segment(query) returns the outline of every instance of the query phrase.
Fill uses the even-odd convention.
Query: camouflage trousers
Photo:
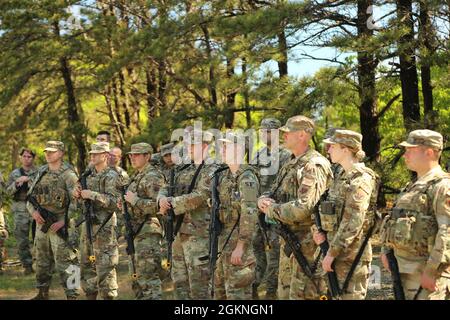
[[[133,281],[132,286],[136,299],[143,300],[161,300],[162,295],[161,278],[165,278],[167,274],[167,271],[163,269],[161,264],[162,258],[161,246],[162,234],[151,232],[150,227],[146,222],[142,229],[135,239],[136,263],[137,279]]]
[[[93,265],[89,260],[89,243],[86,231],[86,222],[82,225],[80,246],[81,252],[81,271],[82,287],[86,295],[96,295],[98,292],[103,299],[116,298],[118,294],[117,273],[116,269],[118,264],[119,258],[118,245],[115,233],[116,218],[115,213],[104,227],[98,232],[100,225],[93,225],[93,235],[96,234],[96,236],[93,240],[93,245],[95,260]],[[102,217],[101,221],[107,217]]]
[[[76,297],[79,295],[78,288],[69,288],[67,283],[72,282],[73,268],[78,268],[79,266],[76,250],[70,248],[64,240],[50,230],[46,233],[43,233],[39,224],[36,228],[36,233],[34,245],[34,251],[36,254],[36,272],[37,288],[50,288],[53,271],[57,272],[60,278],[61,284],[65,291],[66,297]]]
[[[280,255],[280,249],[279,236],[269,227],[266,232],[270,248],[266,248],[265,237],[261,228],[257,224],[253,240],[253,249],[256,260],[256,276],[254,286],[257,289],[264,281],[266,284],[266,298],[276,297],[278,284],[278,275]]]
[[[253,251],[252,244],[248,243],[244,249],[244,252],[242,258],[242,265],[235,265],[231,264],[231,255],[237,244],[238,232],[234,230],[233,234],[225,248],[223,250],[217,262],[215,277],[215,283],[214,294],[216,300],[248,300],[252,299],[252,285],[255,279],[256,260]],[[223,230],[219,239],[219,251],[223,246],[230,232],[230,228]]]
[[[292,271],[290,259],[284,252],[285,246],[284,240],[280,245],[280,251],[278,279],[278,291],[277,295],[279,300],[288,300],[289,296],[291,281]]]
[[[365,300],[367,293],[368,286],[370,274],[369,270],[370,268],[370,262],[366,261],[360,261],[355,269],[351,279],[345,293],[340,296],[340,299],[345,300]],[[353,261],[341,261],[337,259],[334,263],[334,269],[336,273],[340,287],[342,287],[349,272]]]
[[[417,293],[419,292],[415,300],[450,300],[450,278],[445,277],[441,276],[442,277],[437,278],[436,283],[437,290],[433,292],[423,288],[419,291],[421,280],[421,273],[417,273],[409,274],[404,273],[400,274],[406,300],[413,300]]]
[[[14,215],[15,228],[14,233],[17,243],[18,251],[20,260],[23,266],[27,267],[32,265],[32,256],[30,242],[30,229],[32,220],[30,215],[26,207],[26,202],[22,201],[18,202],[13,202],[11,206],[11,210]]]
[[[208,287],[210,278],[209,273],[209,261],[208,257],[209,245],[209,238],[201,238],[193,235],[179,234],[175,239],[173,246],[173,258],[172,277],[175,283],[177,299],[210,299]]]
[[[319,300],[322,296],[326,296],[328,290],[325,275],[321,267],[321,263],[317,259],[316,254],[320,254],[317,250],[315,251],[308,246],[303,246],[303,253],[309,264],[312,268],[317,267],[312,278],[312,279],[307,276],[302,269],[292,253],[289,258],[289,262],[291,273],[290,281],[289,298],[291,300]],[[283,251],[280,254],[286,256]],[[282,280],[287,281],[287,278]],[[284,246],[282,246],[283,250]]]

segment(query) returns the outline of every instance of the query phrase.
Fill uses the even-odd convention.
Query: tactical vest
[[[435,214],[432,208],[432,195],[429,193],[435,185],[444,179],[450,179],[450,176],[436,178],[423,185],[413,185],[413,190],[409,190],[409,185],[406,189],[398,198],[390,215],[386,216],[383,222],[381,236],[382,241],[388,246],[394,248],[401,256],[416,256],[427,257],[434,246],[435,237],[438,230],[438,225]]]
[[[16,192],[13,197],[13,200],[16,201],[25,201],[27,197],[27,194],[29,189],[28,182],[26,182],[21,185],[21,186]],[[21,168],[19,169],[21,177],[22,176],[30,176],[28,175],[27,175],[23,168]]]
[[[62,168],[56,172],[49,171],[48,168],[38,174],[42,176],[37,183],[33,185],[30,191],[40,205],[45,208],[57,214],[65,213],[70,203],[70,196],[66,188],[66,182],[62,177],[65,172],[71,168],[63,163]]]
[[[378,193],[378,188],[380,181],[379,177],[372,169],[365,167],[361,168],[357,167],[354,173],[350,176],[346,178],[344,183],[339,185],[340,187],[337,191],[336,188],[330,189],[326,200],[321,202],[319,206],[319,212],[323,230],[329,232],[337,231],[338,227],[342,220],[346,198],[349,192],[351,192],[351,182],[355,179],[362,176],[365,173],[369,174],[372,178],[372,192],[370,198],[370,202],[366,214],[363,228],[367,229],[370,224],[375,219]]]

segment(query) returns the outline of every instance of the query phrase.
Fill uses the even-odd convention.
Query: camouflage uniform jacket
[[[77,185],[78,179],[76,174],[70,165],[63,163],[59,169],[55,171],[50,171],[47,164],[39,168],[36,176],[31,183],[28,195],[32,195],[36,197],[37,202],[44,208],[53,213],[60,216],[60,220],[64,220],[65,211],[69,211],[73,192]],[[30,214],[36,209],[28,202],[27,204],[27,208]]]
[[[207,229],[208,229],[210,217],[210,210],[208,206],[208,200],[210,197],[211,184],[212,176],[217,167],[216,165],[203,165],[196,179],[194,187],[191,193],[187,193],[194,176],[200,165],[192,164],[178,166],[175,175],[175,186],[174,195],[171,201],[175,215],[185,214],[182,224],[179,231],[182,234],[194,235],[202,237],[208,237]],[[158,198],[167,197],[169,193],[169,185],[161,189]]]
[[[87,188],[92,191],[93,195],[92,203],[96,218],[100,220],[95,223],[100,223],[106,218],[118,210],[117,204],[120,197],[120,193],[117,187],[118,182],[121,178],[115,170],[109,167],[108,167],[99,173],[98,174],[94,167],[91,174],[87,178]],[[83,201],[79,202],[83,204]]]
[[[291,153],[284,148],[280,148],[275,153],[270,153],[271,149],[266,146],[258,150],[252,162],[257,168],[261,169],[259,174],[261,187],[261,193],[269,191],[272,185],[276,178],[279,171],[286,162],[290,160]],[[275,161],[278,161],[278,166],[274,168],[269,168],[272,166],[276,166]],[[262,172],[265,168],[267,172]],[[270,171],[273,170],[273,172]]]
[[[251,243],[252,238],[257,218],[258,211],[256,202],[259,192],[259,182],[256,174],[251,166],[246,165],[242,165],[234,175],[230,170],[226,170],[220,173],[218,188],[221,206],[220,209],[220,221],[224,224],[225,230],[229,230],[237,223],[237,231],[238,235],[237,239],[242,241],[247,244]],[[224,231],[221,236],[225,236]]]
[[[376,204],[377,192],[376,184],[377,184],[376,174],[362,163],[356,163],[348,173],[335,177],[335,181],[330,188],[326,202],[334,204],[332,207],[334,212],[325,212],[325,207],[321,203],[321,217],[322,227],[328,232],[327,236],[330,243],[330,254],[335,257],[339,257],[339,260],[353,261],[366,235],[368,229],[373,221],[373,216],[367,211],[373,209]],[[371,245],[367,246],[360,261],[371,261],[372,256]]]
[[[164,175],[159,170],[148,162],[142,170],[135,173],[130,179],[130,183],[127,190],[138,194],[135,201],[129,205],[131,215],[133,219],[133,223],[139,225],[147,222],[150,226],[149,233],[157,233],[162,235],[162,228],[157,216],[158,209],[156,200],[160,189],[165,183]]]
[[[382,239],[387,247],[392,247],[397,258],[401,273],[420,273],[424,271],[434,277],[442,276],[450,277],[450,175],[437,166],[416,181],[407,185],[396,201],[391,215],[386,217],[382,227]],[[383,252],[388,248],[384,247]]]
[[[281,168],[270,192],[265,194],[273,197],[278,202],[269,207],[269,211],[266,217],[278,220],[288,225],[290,229],[294,232],[302,243],[305,256],[312,256],[317,248],[312,238],[311,228],[314,223],[313,211],[320,198],[331,183],[333,177],[330,164],[328,160],[315,150],[309,149],[303,154],[297,157],[291,154],[291,159]],[[279,186],[274,196],[273,190]]]
[[[25,201],[26,199],[27,192],[28,190],[24,188],[17,188],[15,181],[20,177],[22,176],[22,174],[20,168],[16,168],[18,169],[13,170],[9,176],[8,182],[7,184],[6,193],[10,196],[14,198],[14,201]],[[38,170],[34,167],[32,167],[28,172],[24,172],[26,176],[30,177],[30,182],[28,182],[28,186],[29,186],[36,175]]]

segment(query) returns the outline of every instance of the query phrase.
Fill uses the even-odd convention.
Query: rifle
[[[125,237],[127,243],[126,252],[130,256],[132,265],[132,273],[131,278],[136,281],[137,277],[136,263],[135,252],[134,239],[135,235],[132,224],[130,215],[128,210],[128,206],[125,200],[126,189],[124,185],[121,188],[121,194],[122,210],[124,218],[126,232]]]
[[[267,251],[271,250],[271,247],[269,238],[267,232],[268,228],[268,224],[265,221],[265,215],[262,213],[258,213],[258,224],[260,228],[261,232],[263,236],[263,240],[265,244],[265,251]]]
[[[174,226],[175,214],[173,208],[170,208],[167,213],[167,216],[165,226],[165,239],[167,243],[167,260],[165,266],[166,270],[171,270],[172,262],[172,247],[174,239]],[[175,183],[175,170],[173,167],[170,172],[169,183],[168,197],[173,197],[174,193]]]
[[[220,203],[219,190],[218,192],[219,177],[218,173],[229,168],[224,166],[224,168],[220,168],[214,172],[213,178],[212,189],[211,193],[212,201],[211,207],[212,207],[209,229],[209,267],[211,279],[211,297],[214,298],[214,294],[215,272],[217,260],[219,255],[218,249],[219,241],[218,243],[219,236],[223,228],[223,225],[220,220],[219,213],[221,204]]]
[[[85,216],[86,232],[89,244],[88,243],[89,258],[88,258],[91,263],[94,264],[96,259],[95,256],[93,244],[93,221],[94,217],[93,204],[91,200],[84,200],[85,210]],[[88,168],[80,177],[80,183],[83,190],[88,190],[87,181],[87,177],[92,173],[92,169]]]
[[[386,254],[393,284],[393,288],[395,300],[406,300],[401,280],[398,264],[396,257],[395,257],[393,249],[390,249]]]
[[[341,293],[339,286],[339,282],[335,271],[327,272],[327,276],[330,292],[332,298],[338,298]],[[322,233],[326,236],[326,232],[323,230],[320,217],[319,208],[321,201],[319,201],[316,205],[314,209],[314,213],[315,223],[319,232]],[[327,239],[319,245],[323,257],[325,257],[329,249],[329,243]],[[327,192],[322,195],[321,200],[327,198]],[[335,270],[334,263],[333,261],[332,266],[333,270]]]
[[[59,221],[57,215],[51,212],[44,208],[39,204],[34,196],[30,195],[27,198],[27,199],[39,213],[45,221],[43,225],[41,225],[41,230],[43,233],[47,233],[50,227],[55,223]],[[67,241],[68,236],[66,228],[66,226],[63,226],[65,227],[59,229],[56,233],[59,237],[65,241]]]

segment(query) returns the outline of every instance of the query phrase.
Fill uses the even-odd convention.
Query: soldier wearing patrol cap
[[[253,298],[258,300],[258,288],[262,283],[266,283],[266,288],[265,299],[277,299],[278,276],[279,256],[279,236],[274,231],[272,227],[264,221],[264,214],[263,214],[258,221],[253,240],[253,248],[257,263],[256,266],[256,278],[253,284]],[[252,162],[259,171],[260,182],[261,186],[261,193],[270,190],[279,170],[290,157],[290,152],[279,146],[278,135],[278,130],[281,126],[280,120],[272,118],[266,118],[261,121],[260,130],[261,139],[267,145],[258,150]]]
[[[288,248],[283,239],[280,249],[280,258],[278,286],[278,299],[318,299],[328,290],[320,268],[314,268],[315,254],[317,247],[312,238],[311,228],[314,223],[312,216],[314,208],[330,184],[332,179],[331,167],[329,161],[318,152],[310,148],[309,144],[315,129],[314,121],[304,116],[295,116],[287,120],[286,125],[280,128],[284,137],[284,145],[292,154],[290,159],[281,169],[272,187],[270,192],[266,193],[259,199],[258,204],[259,209],[266,214],[267,218],[279,221],[287,226],[299,239],[302,244],[301,250],[307,261],[313,274],[308,276]]]
[[[165,178],[161,171],[150,163],[151,156],[153,149],[148,143],[136,143],[131,146],[131,150],[128,154],[135,173],[131,176],[130,181],[125,197],[133,222],[135,234],[136,266],[137,279],[133,280],[132,286],[136,299],[149,300],[160,300],[162,296],[161,279],[166,278],[167,273],[162,267],[161,244],[163,232],[161,224],[157,216],[157,196],[160,189],[165,183]]]
[[[161,146],[160,150],[161,162],[160,160],[161,169],[167,180],[169,176],[170,171],[174,166],[175,165],[172,160],[172,152],[175,146],[174,143],[170,142],[172,143],[165,144]]]
[[[28,195],[34,198],[41,208],[48,210],[54,216],[56,221],[48,229],[44,228],[46,222],[36,207],[29,201],[27,204],[27,208],[37,225],[34,245],[36,254],[36,273],[37,287],[39,291],[38,295],[32,298],[38,300],[49,300],[48,293],[54,268],[58,274],[65,292],[67,299],[76,299],[79,294],[77,289],[67,285],[70,275],[67,271],[69,267],[78,266],[78,263],[76,251],[68,245],[67,238],[68,218],[71,214],[71,209],[72,196],[77,184],[77,176],[72,167],[63,162],[63,157],[65,148],[63,143],[59,141],[47,141],[44,151],[47,164],[39,168],[37,174],[30,187]]]
[[[255,230],[258,211],[256,203],[259,192],[259,182],[254,167],[244,163],[245,153],[245,136],[229,132],[224,139],[217,139],[223,143],[222,156],[228,169],[219,173],[217,189],[220,199],[219,219],[223,226],[219,238],[218,244],[221,254],[217,261],[217,270],[215,274],[215,286],[214,290],[215,298],[232,300],[241,299],[252,299],[252,285],[255,276],[256,260],[253,252],[252,239]]]
[[[108,165],[109,147],[109,143],[105,142],[93,143],[89,152],[92,166],[83,174],[86,178],[87,189],[82,190],[81,185],[78,185],[73,194],[74,198],[77,199],[80,206],[84,205],[84,201],[91,201],[93,208],[94,216],[92,228],[93,236],[93,248],[94,252],[89,252],[90,246],[86,230],[86,221],[82,225],[80,250],[81,248],[81,264],[82,286],[88,300],[96,300],[98,293],[105,300],[111,300],[117,297],[117,289],[118,289],[116,268],[119,260],[118,245],[115,232],[116,222],[116,211],[118,211],[117,205],[120,195],[117,188],[118,182],[121,178],[117,172]],[[95,258],[95,264],[87,258],[92,254]]]
[[[208,253],[209,235],[208,231],[210,210],[207,204],[207,200],[210,196],[210,186],[212,174],[217,169],[216,165],[205,163],[208,156],[208,147],[213,138],[209,132],[193,130],[186,141],[189,161],[171,169],[166,177],[170,183],[170,175],[174,175],[173,179],[174,183],[172,186],[168,185],[161,189],[158,196],[161,213],[166,215],[169,209],[173,209],[175,215],[174,232],[172,276],[176,287],[176,294],[178,299],[209,299],[208,289],[209,277]],[[169,188],[173,188],[172,196],[169,198]],[[168,152],[169,146],[160,152]],[[171,155],[167,153],[166,157]]]
[[[450,175],[442,170],[439,164],[439,159],[443,149],[443,138],[440,133],[425,129],[412,131],[406,140],[399,145],[407,150],[403,156],[408,169],[417,173],[417,180],[408,184],[400,194],[395,203],[391,214],[387,216],[382,225],[382,239],[384,243],[382,259],[384,265],[389,271],[389,266],[386,255],[389,249],[393,249],[398,265],[405,297],[408,300],[416,299],[423,300],[450,300],[450,179]]]
[[[328,238],[329,249],[324,258],[322,264],[324,271],[329,272],[336,271],[340,294],[334,298],[339,297],[346,300],[364,300],[366,295],[369,277],[369,270],[372,259],[372,251],[370,240],[366,243],[365,239],[371,236],[369,232],[374,222],[377,196],[378,178],[374,171],[366,167],[361,160],[365,157],[362,148],[362,134],[349,130],[336,130],[333,135],[324,141],[328,146],[328,152],[332,162],[340,165],[344,172],[342,176],[335,177],[336,182],[332,184],[328,192],[327,198],[320,203],[320,210],[315,214],[320,214],[322,228],[327,234],[314,232],[314,241],[319,245]],[[357,254],[362,251],[361,257]],[[350,271],[354,265],[354,271]]]

